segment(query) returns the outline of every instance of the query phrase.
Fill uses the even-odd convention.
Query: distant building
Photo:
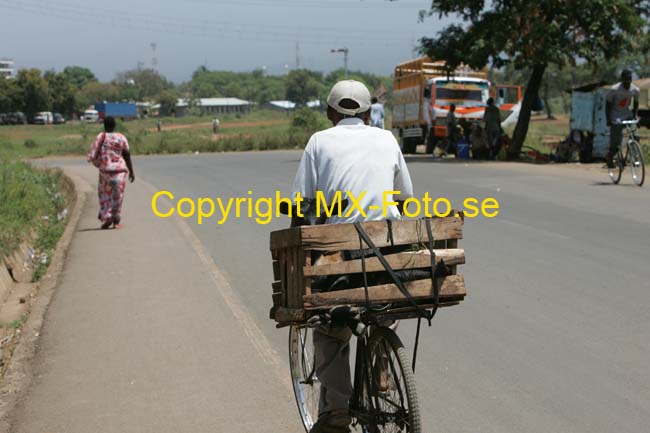
[[[253,103],[248,101],[243,100],[236,98],[202,98],[192,101],[185,99],[179,99],[176,105],[176,116],[181,117],[187,115],[191,104],[199,109],[202,115],[213,114],[238,113],[243,114],[250,112]]]
[[[11,78],[15,77],[16,73],[15,69],[14,68],[14,63],[16,63],[12,60],[6,59],[0,59],[0,77]]]
[[[294,102],[286,100],[276,100],[274,101],[269,101],[264,105],[264,109],[265,108],[273,109],[283,111],[293,111],[297,105]],[[314,100],[307,102],[306,107],[314,109],[320,108],[321,104],[319,100]]]

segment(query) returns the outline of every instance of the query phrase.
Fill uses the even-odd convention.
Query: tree
[[[118,73],[113,83],[118,86],[123,100],[143,100],[155,98],[164,90],[173,88],[173,84],[163,76],[151,69],[136,69]]]
[[[79,104],[78,107],[82,110],[91,105],[105,101],[118,101],[119,88],[112,83],[88,82],[81,90],[78,95]]]
[[[433,58],[447,61],[450,68],[458,66],[461,62],[478,69],[490,64],[496,67],[511,65],[518,69],[529,69],[530,73],[518,121],[513,136],[513,144],[509,150],[509,157],[514,158],[518,156],[526,137],[533,103],[539,92],[544,73],[550,63],[562,68],[568,65],[575,66],[578,59],[590,64],[610,61],[629,51],[647,51],[649,42],[647,21],[650,16],[650,0],[547,0],[543,1],[509,0],[433,0],[429,11],[421,13],[421,17],[436,15],[443,16],[456,15],[465,22],[466,26],[452,25],[442,31],[434,38],[421,38],[422,51]]]
[[[157,99],[157,100],[160,105],[160,116],[170,116],[175,110],[178,99],[178,93],[174,90],[166,90],[161,92]]]
[[[68,79],[65,73],[57,73],[53,71],[45,71],[44,78],[48,84],[49,103],[53,111],[65,114],[65,115],[70,116],[77,108],[76,88]]]
[[[322,74],[304,69],[290,71],[287,77],[287,81],[286,98],[291,101],[296,103],[297,107],[304,107],[308,101],[315,99],[319,99],[323,91],[322,78]]]
[[[25,113],[26,117],[31,121],[36,113],[40,111],[46,111],[50,109],[50,105],[48,87],[47,81],[42,77],[40,69],[23,69],[18,72],[16,79],[16,84],[20,98],[20,104],[16,107]]]
[[[69,83],[70,83],[78,89],[82,88],[85,85],[90,82],[96,82],[98,81],[95,75],[90,69],[78,66],[68,66],[63,69],[63,74]]]
[[[0,78],[0,112],[10,112],[18,110],[18,105],[22,99],[19,93],[20,91],[17,85],[15,80],[9,79]]]

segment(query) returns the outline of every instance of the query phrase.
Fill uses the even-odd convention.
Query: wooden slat
[[[311,253],[309,252],[305,252],[305,250],[301,248],[301,256],[304,264],[304,268],[310,268],[311,266]],[[310,295],[311,293],[311,278],[305,275],[304,281],[305,287],[305,295]]]
[[[451,239],[446,241],[448,250],[449,249],[453,249],[457,248],[458,244],[458,240],[454,239]],[[449,263],[450,271],[452,275],[453,275],[457,274],[457,270],[456,263]]]
[[[421,252],[406,252],[386,255],[385,258],[394,270],[405,269],[430,267],[431,263],[430,255],[428,249]],[[305,266],[304,271],[305,276],[332,275],[338,275],[356,273],[362,273],[362,260],[359,259],[310,267]],[[434,250],[437,262],[443,259],[446,265],[456,265],[465,263],[464,249],[442,249],[440,250]],[[365,260],[366,272],[384,271],[385,269],[377,257],[370,257]]]
[[[358,234],[353,224],[330,224],[315,226],[302,226],[297,228],[301,230],[302,245],[306,249],[321,250],[326,251],[352,249],[359,249]],[[408,220],[406,221],[393,221],[392,226],[392,244],[388,234],[388,225],[386,221],[374,221],[362,223],[363,227],[377,247],[381,247],[393,245],[402,245],[427,241],[427,233],[424,220]],[[454,217],[431,219],[432,233],[435,239],[457,239],[462,238],[462,231],[463,219]],[[273,247],[273,235],[272,237],[272,249]]]
[[[279,257],[280,277],[280,290],[273,289],[276,291],[281,291],[284,295],[282,303],[283,306],[287,306],[289,301],[288,293],[288,286],[286,270],[286,254],[282,253]]]
[[[301,267],[298,263],[298,247],[293,247],[295,248],[291,248],[290,257],[290,277],[292,288],[292,303],[288,306],[295,308],[300,308],[302,305],[301,301],[304,294],[304,290],[303,281],[301,276],[302,272],[298,272]]]
[[[273,270],[273,275],[275,280],[279,280],[280,278],[280,265],[278,261],[276,260],[272,262]]]
[[[287,229],[275,231],[271,232],[270,241],[270,247],[272,251],[280,249],[293,247],[300,246],[301,240],[301,227],[293,227]]]
[[[352,289],[313,294],[304,297],[305,304],[305,308],[314,308],[335,305],[366,305],[365,288]],[[369,298],[372,303],[379,303],[404,302],[406,299],[397,286],[393,284],[388,284],[384,285],[374,286],[368,288]],[[454,297],[463,296],[467,293],[464,284],[464,279],[462,275],[452,275],[438,280],[440,291],[440,301],[444,302],[446,297]],[[433,294],[432,283],[430,279],[420,280],[407,282],[404,284],[414,299],[432,298]]]
[[[296,309],[280,307],[274,310],[274,319],[278,322],[301,322],[305,320],[305,310],[301,309]]]

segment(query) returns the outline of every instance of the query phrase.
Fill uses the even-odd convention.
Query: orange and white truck
[[[428,55],[396,65],[395,69],[393,95],[392,126],[393,133],[399,138],[403,153],[415,153],[416,145],[424,143],[427,129],[427,117],[430,116],[437,139],[447,137],[446,119],[451,103],[456,105],[455,115],[459,122],[469,124],[482,121],[489,97],[494,97],[496,105],[503,111],[510,111],[522,98],[521,86],[507,85],[495,85],[489,81],[487,69],[477,71],[463,65],[450,72],[446,70],[444,61],[433,61]]]

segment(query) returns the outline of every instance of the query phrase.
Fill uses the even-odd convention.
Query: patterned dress
[[[125,136],[119,133],[100,133],[89,149],[88,156],[88,161],[94,164],[99,170],[98,194],[100,209],[98,217],[102,222],[113,221],[119,221],[121,216],[121,211],[128,170],[126,163],[122,155],[124,151],[128,151],[129,147],[128,142]]]

